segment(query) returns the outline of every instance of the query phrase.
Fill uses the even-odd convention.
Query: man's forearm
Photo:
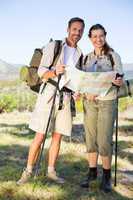
[[[52,78],[56,77],[56,71],[54,70],[50,70],[48,71],[47,71],[43,74],[41,78],[44,79],[49,80],[47,79]]]

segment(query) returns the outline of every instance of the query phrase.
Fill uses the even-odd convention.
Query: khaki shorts
[[[55,87],[48,83],[42,94],[40,93],[39,93],[35,107],[34,111],[33,111],[29,125],[29,128],[36,132],[38,132],[44,134],[45,134],[46,129],[50,112],[50,111],[52,104],[53,98],[51,99],[52,95],[53,96],[55,89]],[[72,119],[70,107],[70,99],[69,94],[68,96],[63,102],[63,108],[62,110],[58,110],[59,104],[59,97],[57,96],[53,111],[53,114],[51,118],[51,122],[49,128],[49,132],[57,132],[63,135],[70,136],[71,136],[72,123]]]
[[[110,156],[112,153],[112,139],[113,133],[114,123],[116,116],[116,100],[110,100],[102,101],[98,100],[97,103],[86,100],[83,101],[84,111],[84,122],[86,137],[86,142],[87,150],[89,153],[98,152],[100,155],[105,156]]]

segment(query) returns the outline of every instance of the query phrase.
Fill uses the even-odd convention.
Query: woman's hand
[[[58,64],[55,68],[55,73],[58,77],[59,74],[63,74],[65,71],[65,65],[61,64],[59,66]]]
[[[76,101],[80,100],[81,96],[82,95],[78,92],[75,92],[73,95],[74,100]]]
[[[85,95],[87,100],[92,101],[96,101],[96,97],[98,97],[98,95],[90,94],[88,93]]]
[[[123,85],[123,81],[122,77],[118,77],[117,79],[113,79],[112,83],[117,86],[119,86],[119,87]]]

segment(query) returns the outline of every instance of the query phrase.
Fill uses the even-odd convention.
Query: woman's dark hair
[[[107,33],[104,27],[100,24],[97,24],[93,25],[89,30],[89,31],[88,35],[90,39],[92,35],[92,31],[94,30],[98,30],[101,29],[104,33],[105,37],[107,34]],[[106,55],[108,55],[110,51],[114,51],[108,44],[106,41],[103,47],[103,53]]]
[[[68,27],[70,28],[71,24],[75,22],[79,22],[83,24],[83,29],[85,26],[84,20],[78,17],[74,17],[76,18],[71,18],[68,23]]]

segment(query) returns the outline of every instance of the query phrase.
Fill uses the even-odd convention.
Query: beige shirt
[[[49,43],[48,44],[44,49],[43,55],[41,61],[38,71],[39,78],[40,77],[42,77],[45,72],[49,70],[49,66],[51,65],[53,61],[55,45],[55,41]],[[63,39],[61,46],[62,44],[61,52],[57,61],[56,65],[63,64],[65,64],[66,61],[65,56],[65,50],[67,45],[66,40],[67,39]],[[75,49],[74,57],[73,58],[75,65],[75,67],[79,68],[79,59],[82,54],[82,53],[79,47],[77,46]],[[60,81],[60,85],[63,86],[63,83],[65,83],[66,76],[63,74]],[[51,94],[51,99],[53,95],[55,90],[55,87],[52,87],[52,86],[50,83],[51,91],[49,91]],[[68,101],[67,100],[67,98],[70,98],[70,94],[68,93],[67,92],[64,96],[64,100]],[[46,81],[47,83],[47,80],[43,78],[43,83],[40,89],[41,92],[43,87],[43,86]],[[50,70],[55,70],[55,66],[52,66]],[[54,79],[56,82],[58,78],[58,77],[54,77],[56,78],[51,78]],[[58,94],[57,92],[57,96],[58,98]],[[72,66],[67,66],[70,67]]]
[[[123,73],[122,66],[122,64],[120,56],[119,57],[118,53],[111,51],[110,53],[112,56],[114,64],[113,67],[110,59],[108,56],[104,55],[97,57],[94,53],[94,52],[89,53],[87,56],[88,56],[85,64],[83,67],[83,70],[86,71],[90,71],[95,70],[92,72],[101,71],[99,72],[115,71],[121,74]],[[116,99],[116,87],[114,86],[113,85],[105,97],[97,97],[98,100],[111,100]],[[92,67],[93,66],[95,67]],[[95,69],[92,69],[93,68]]]
[[[39,77],[43,77],[42,76],[48,69],[49,71],[49,66],[51,65],[53,61],[54,53],[55,42],[54,41],[49,43],[48,44],[44,49],[43,55],[41,61],[38,71],[38,73]],[[65,48],[67,44],[66,45],[66,40],[65,38],[62,42],[62,49],[59,57],[57,61],[56,65],[63,64],[64,64],[64,58],[65,58],[64,54]],[[75,67],[78,67],[78,62],[80,57],[82,53],[79,47],[77,45],[75,53],[74,63],[76,63]],[[54,65],[51,69],[51,70],[55,68],[55,67]],[[57,79],[56,77],[55,79]]]

